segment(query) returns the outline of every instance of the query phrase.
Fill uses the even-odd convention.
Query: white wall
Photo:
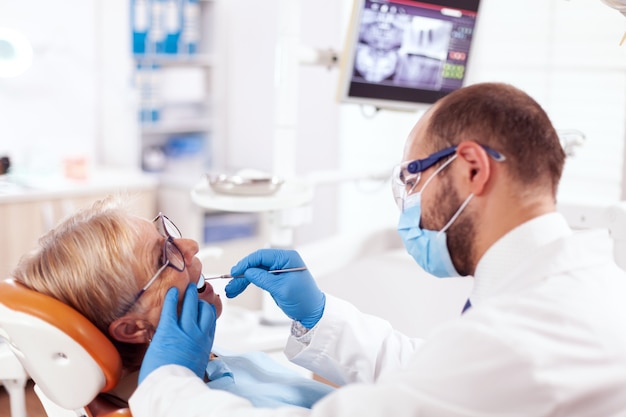
[[[230,169],[251,168],[285,172],[302,176],[314,171],[336,169],[338,162],[338,105],[334,100],[337,71],[330,71],[323,67],[301,66],[294,74],[297,80],[294,105],[296,109],[295,141],[292,154],[288,152],[275,152],[273,148],[280,130],[277,121],[276,107],[282,98],[276,95],[275,83],[279,82],[276,63],[277,55],[276,45],[281,33],[279,23],[284,16],[280,0],[257,2],[246,0],[228,0],[224,5],[229,23],[222,34],[226,46],[227,92],[225,101],[227,117],[225,136],[225,166]],[[302,45],[317,48],[337,48],[342,39],[340,14],[334,12],[337,6],[336,0],[321,0],[314,2],[300,2],[300,11],[294,18],[299,19],[299,37]],[[331,187],[322,187],[316,190],[316,197],[313,206],[313,222],[300,228],[295,238],[299,241],[308,241],[334,233],[336,229],[336,191]]]
[[[29,1],[3,0],[0,4],[0,25],[21,31],[32,43],[34,55],[31,68],[18,78],[0,79],[0,155],[8,154],[13,160],[14,169],[22,173],[45,174],[61,174],[63,158],[84,155],[90,164],[123,167],[139,166],[140,159],[136,112],[137,100],[136,93],[132,86],[132,62],[130,48],[128,0],[69,0],[62,4],[40,0]]]
[[[13,157],[15,163],[45,173],[58,169],[60,155],[82,154],[93,159],[95,151],[97,98],[96,38],[93,28],[96,22],[94,1],[72,0],[62,3],[41,1],[33,2],[3,0],[0,4],[0,25],[21,31],[31,41],[34,51],[33,66],[25,73],[17,78],[5,79],[0,78],[0,154],[8,153]]]

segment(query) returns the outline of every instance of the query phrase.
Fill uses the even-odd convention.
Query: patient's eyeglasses
[[[161,256],[161,261],[162,265],[144,286],[136,295],[131,305],[125,310],[124,314],[129,311],[131,307],[135,304],[144,292],[152,285],[165,269],[166,267],[170,267],[180,272],[184,271],[186,266],[184,256],[179,248],[175,244],[174,239],[182,238],[181,232],[169,218],[160,212],[152,221],[159,232],[165,239]]]

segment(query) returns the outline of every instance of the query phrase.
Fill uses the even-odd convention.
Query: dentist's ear
[[[481,195],[486,191],[486,187],[492,174],[492,166],[489,156],[483,147],[472,141],[463,141],[457,145],[457,157],[462,163],[462,172],[463,184],[466,188],[467,194],[472,193],[477,196]]]
[[[150,343],[155,331],[153,324],[142,318],[132,317],[132,315],[126,315],[112,322],[109,326],[109,334],[116,340],[121,342],[138,344],[143,343]]]

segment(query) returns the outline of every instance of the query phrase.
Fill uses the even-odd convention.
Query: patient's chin
[[[219,295],[214,292],[212,288],[208,289],[203,292],[199,294],[199,298],[215,306],[217,318],[221,315],[223,308],[222,300]]]
[[[221,299],[219,295],[220,294],[215,294],[214,298],[214,302],[210,303],[213,304],[215,306],[217,318],[219,318],[221,315],[223,308],[222,300]]]

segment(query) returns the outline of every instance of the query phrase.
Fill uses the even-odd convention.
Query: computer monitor
[[[447,94],[463,86],[480,0],[355,0],[345,47],[341,59],[341,70],[338,97],[339,102],[364,104],[382,108],[409,110],[423,109]]]

